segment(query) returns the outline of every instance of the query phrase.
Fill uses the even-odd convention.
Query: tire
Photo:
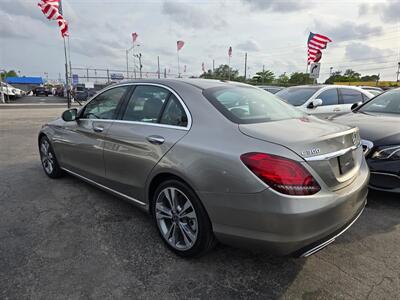
[[[181,257],[198,257],[205,254],[215,246],[216,242],[208,215],[199,199],[195,193],[189,186],[182,182],[174,179],[170,179],[160,184],[155,191],[152,201],[152,214],[154,222],[162,239],[169,249]]]
[[[59,165],[53,148],[49,140],[46,136],[42,136],[40,140],[39,145],[39,150],[42,166],[44,171],[48,177],[53,178],[53,179],[62,177],[64,174],[63,170],[61,169]]]

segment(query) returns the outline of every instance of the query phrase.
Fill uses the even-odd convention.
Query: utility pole
[[[244,72],[244,78],[246,81],[247,71],[247,51],[245,54],[245,62],[244,69],[245,67]]]
[[[86,72],[87,83],[88,81],[89,83],[89,70],[87,67]]]
[[[157,70],[158,75],[158,79],[160,79],[160,65],[159,56],[157,56],[157,62],[158,70],[157,68],[158,72]]]
[[[265,65],[263,65],[262,71],[263,73],[262,77],[262,81],[263,85],[265,82],[264,78],[265,80],[265,78],[264,74],[265,76],[264,72],[265,74]]]
[[[400,68],[400,62],[398,62],[397,77],[397,82],[399,82]]]
[[[110,81],[110,78],[109,69],[107,69],[107,83],[111,82]]]
[[[129,51],[127,48],[126,53],[126,69],[127,79],[129,79],[129,60],[128,53],[129,55]]]
[[[164,78],[167,78],[167,71],[165,67],[164,70]]]
[[[214,75],[215,69],[215,61],[213,58],[212,67],[212,71]]]
[[[329,77],[330,75],[330,78],[333,72],[331,71],[333,71],[333,67],[330,67]]]

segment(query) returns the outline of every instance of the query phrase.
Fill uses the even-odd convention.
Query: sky
[[[331,66],[333,71],[343,71],[349,67],[362,74],[380,74],[382,80],[395,80],[400,49],[400,0],[372,1],[350,0],[196,0],[178,1],[174,0],[62,0],[64,16],[69,23],[71,67],[126,70],[126,50],[132,46],[131,33],[138,32],[136,53],[142,53],[143,74],[157,71],[157,56],[159,56],[161,69],[169,70],[172,75],[177,73],[176,40],[184,40],[185,45],[179,53],[181,69],[186,65],[186,76],[202,74],[201,65],[203,61],[207,70],[211,69],[213,59],[216,66],[228,63],[228,48],[232,45],[233,51],[230,65],[244,75],[244,54],[248,54],[247,76],[252,76],[264,67],[278,76],[283,73],[302,72],[306,71],[306,42],[310,31],[328,36],[333,40],[323,52],[321,63],[321,80],[328,78]],[[0,69],[14,69],[27,76],[47,76],[52,80],[64,75],[64,48],[57,24],[53,21],[48,21],[37,6],[37,0],[0,0]],[[132,72],[133,58],[130,51],[129,64]],[[73,71],[82,77],[82,71]]]

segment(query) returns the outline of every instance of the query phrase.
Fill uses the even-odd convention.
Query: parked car
[[[38,96],[42,95],[48,97],[46,96],[51,95],[51,91],[44,87],[37,87],[33,89],[33,94],[34,96]]]
[[[375,96],[380,94],[383,93],[383,89],[382,89],[379,87],[363,86],[359,87],[369,92]]]
[[[305,85],[301,86],[290,87],[276,93],[277,96],[286,101],[286,102],[295,106],[308,114],[316,115],[321,118],[327,118],[333,115],[345,114],[351,112],[351,108],[354,103],[362,103],[375,96],[369,92],[357,87],[334,85]]]
[[[106,88],[79,110],[71,109],[64,112],[62,117],[43,126],[37,138],[44,172],[51,178],[60,177],[66,172],[129,201],[150,213],[162,239],[171,250],[182,256],[197,256],[211,249],[217,240],[227,244],[260,249],[283,255],[309,256],[332,242],[354,223],[363,210],[366,201],[369,172],[361,147],[358,129],[326,121],[307,115],[269,93],[249,85],[214,80],[192,79],[183,80],[161,79],[122,83]],[[245,111],[230,111],[228,99],[235,103],[240,99]]]
[[[400,89],[393,89],[379,95],[362,105],[358,107],[350,114],[334,118],[333,121],[352,126],[357,126],[360,130],[365,155],[371,171],[371,178],[369,184],[371,188],[386,191],[400,193]]]
[[[275,94],[283,89],[284,89],[284,87],[274,86],[263,85],[261,86],[256,86],[267,91],[273,94]]]

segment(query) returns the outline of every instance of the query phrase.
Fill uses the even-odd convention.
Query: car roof
[[[148,83],[159,84],[168,86],[173,87],[181,84],[185,84],[190,85],[199,89],[204,90],[209,88],[220,87],[227,87],[240,86],[253,87],[253,86],[246,84],[238,82],[228,81],[224,80],[206,79],[191,78],[187,79],[140,79],[136,80],[122,81],[116,85],[130,83]]]

